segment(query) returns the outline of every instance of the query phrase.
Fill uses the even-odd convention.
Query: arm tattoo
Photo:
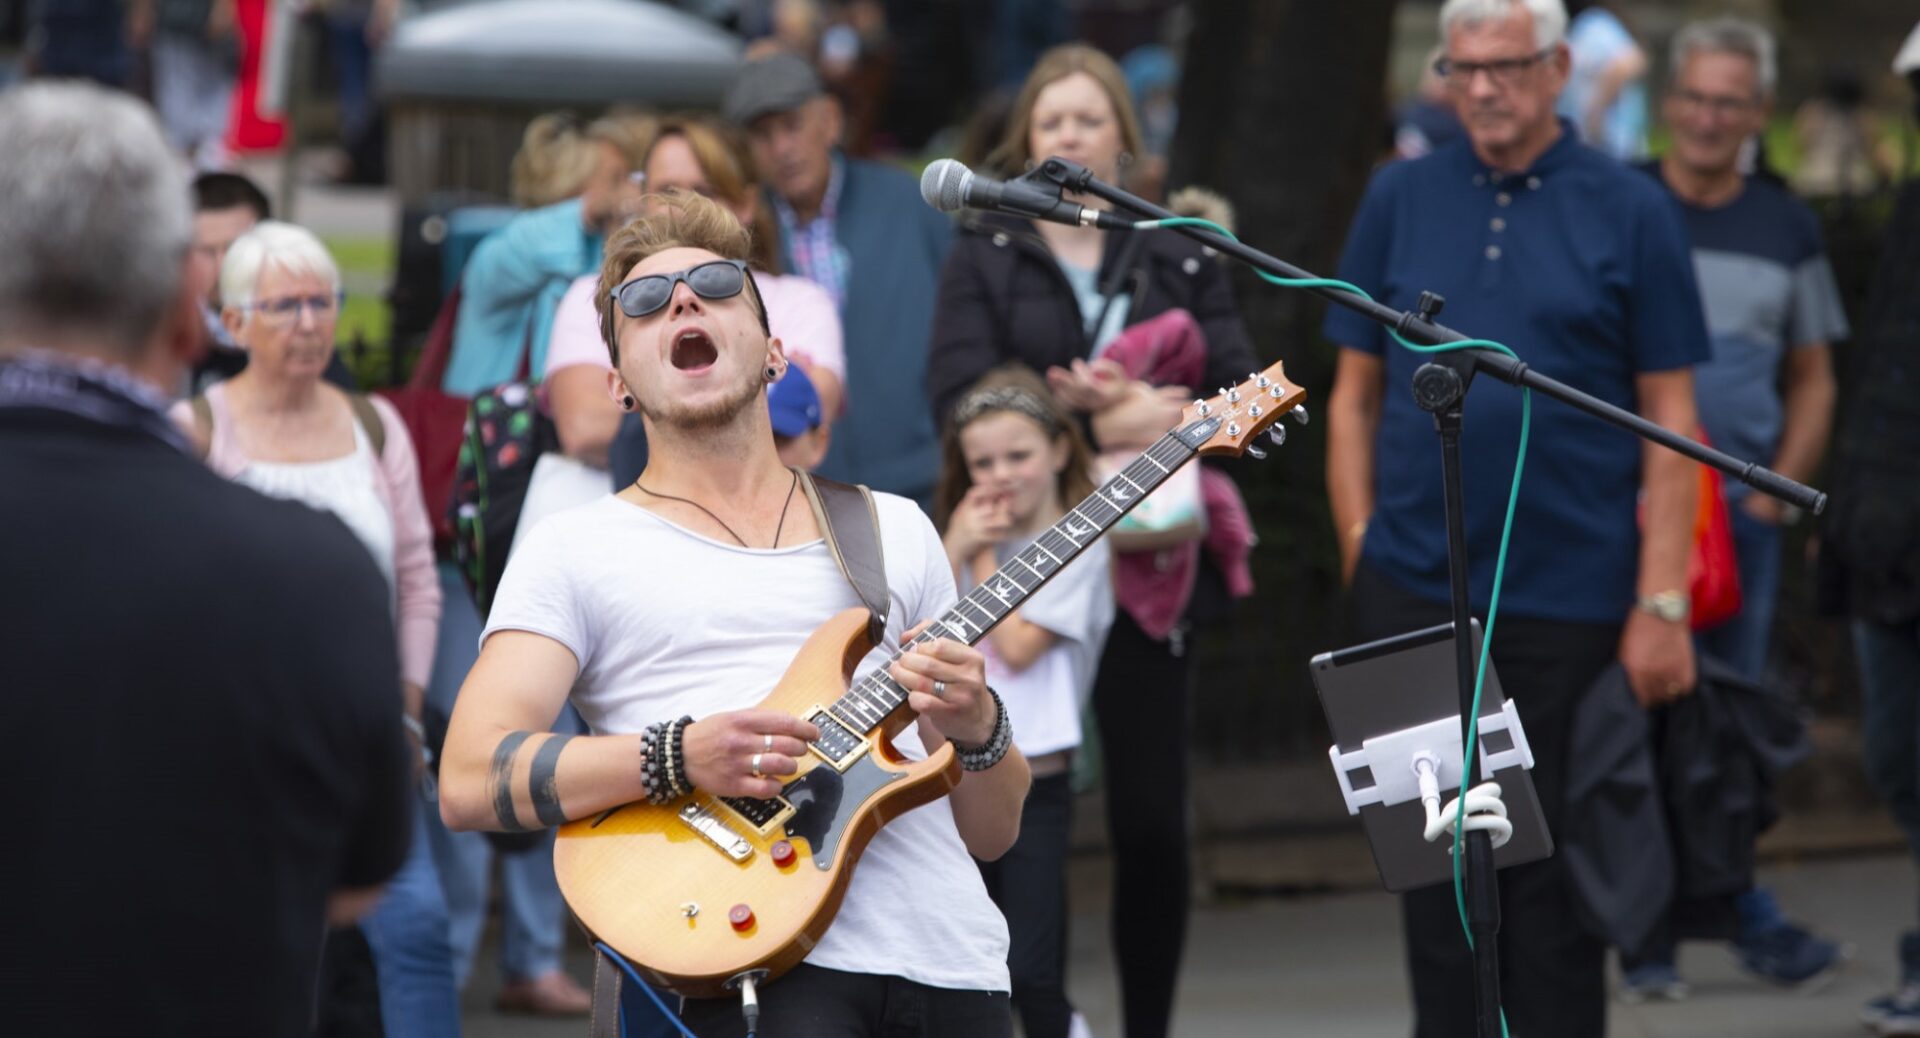
[[[574,736],[570,734],[554,734],[541,744],[530,767],[530,798],[542,826],[557,826],[569,821],[561,807],[556,785],[557,761],[563,748]]]
[[[510,785],[511,775],[518,750],[532,733],[525,731],[515,731],[504,737],[497,747],[492,759],[488,779],[488,786],[498,821],[504,831],[515,832],[526,831],[529,827],[521,824],[517,816]]]

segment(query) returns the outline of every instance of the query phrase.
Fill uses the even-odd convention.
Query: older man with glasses
[[[1811,479],[1826,449],[1836,392],[1828,344],[1850,334],[1815,214],[1785,190],[1739,171],[1743,144],[1764,129],[1771,107],[1775,70],[1774,40],[1758,26],[1730,18],[1687,25],[1672,42],[1671,79],[1663,110],[1673,144],[1663,158],[1644,167],[1678,199],[1685,217],[1712,343],[1712,360],[1697,368],[1696,393],[1702,425],[1715,444],[1739,457],[1761,461],[1792,479]],[[1700,635],[1699,648],[1755,682],[1764,676],[1781,564],[1781,527],[1797,519],[1778,501],[1729,479],[1726,484],[1742,594],[1740,612]],[[1778,984],[1803,984],[1824,975],[1843,959],[1840,947],[1785,919],[1766,888],[1755,888],[1739,897],[1736,951],[1745,970]],[[1625,998],[1684,997],[1670,934],[1640,958],[1623,959]]]
[[[1381,171],[1370,186],[1350,234],[1340,274],[1394,307],[1411,308],[1423,289],[1444,295],[1447,324],[1509,345],[1535,369],[1681,433],[1695,428],[1691,366],[1706,358],[1706,335],[1679,213],[1655,183],[1582,144],[1553,108],[1570,70],[1561,0],[1448,0],[1439,14],[1445,50],[1437,65],[1465,127],[1468,139]],[[1687,616],[1686,571],[1695,501],[1693,464],[1567,407],[1544,402],[1533,414],[1528,467],[1520,492],[1493,656],[1503,684],[1519,705],[1536,758],[1533,778],[1550,830],[1561,830],[1573,711],[1604,670],[1621,663],[1636,697],[1648,707],[1688,693],[1696,680]],[[1430,418],[1405,389],[1422,358],[1392,345],[1377,325],[1337,309],[1326,320],[1327,337],[1342,345],[1330,405],[1328,484],[1352,597],[1351,635],[1367,640],[1447,620],[1448,567],[1438,450]],[[1577,920],[1566,865],[1553,858],[1500,873],[1505,1011],[1514,1033],[1597,1038],[1605,1032],[1604,945]],[[1463,442],[1472,607],[1486,615],[1520,430],[1520,393],[1486,385],[1468,396]],[[1475,1015],[1471,958],[1450,886],[1406,895],[1403,911],[1419,1038],[1472,1034]],[[1635,511],[1644,491],[1647,531],[1641,535]]]

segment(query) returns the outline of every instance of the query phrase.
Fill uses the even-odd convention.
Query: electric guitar
[[[864,847],[887,821],[950,792],[963,774],[950,744],[916,762],[901,755],[891,742],[914,718],[904,690],[880,666],[853,684],[850,676],[872,648],[867,609],[855,607],[835,616],[811,634],[760,709],[782,710],[811,721],[821,733],[777,799],[723,798],[699,791],[665,805],[633,803],[560,827],[554,853],[558,884],[571,910],[590,933],[620,953],[650,983],[688,997],[719,997],[746,975],[769,980],[801,962],[830,926]],[[1265,455],[1250,442],[1263,432],[1285,438],[1275,421],[1291,412],[1304,422],[1304,391],[1286,380],[1277,362],[1263,374],[1184,409],[1182,421],[930,625],[915,642],[942,636],[974,644],[1181,466],[1201,455]]]

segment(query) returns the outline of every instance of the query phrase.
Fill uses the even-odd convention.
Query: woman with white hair
[[[233,243],[220,269],[221,320],[237,344],[251,354],[246,369],[173,408],[172,415],[216,473],[273,497],[294,500],[333,514],[363,543],[388,581],[402,664],[396,703],[416,739],[441,613],[441,593],[433,563],[430,526],[420,492],[415,451],[398,413],[382,399],[347,393],[321,378],[331,360],[343,294],[338,267],[321,241],[305,228],[272,220],[261,222]],[[363,924],[379,976],[383,1022],[391,1036],[458,1033],[458,1008],[447,931],[447,910],[419,811],[410,856]]]

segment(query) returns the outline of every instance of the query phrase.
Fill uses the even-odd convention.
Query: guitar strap
[[[843,483],[802,472],[800,481],[824,538],[838,566],[870,614],[869,633],[876,646],[883,640],[890,604],[877,513],[869,490],[863,486]]]
[[[798,479],[828,547],[838,567],[870,613],[869,634],[876,646],[883,640],[890,606],[890,593],[886,581],[884,559],[876,508],[868,488],[801,473]],[[625,979],[621,968],[596,948],[590,1038],[620,1038],[621,997]]]

